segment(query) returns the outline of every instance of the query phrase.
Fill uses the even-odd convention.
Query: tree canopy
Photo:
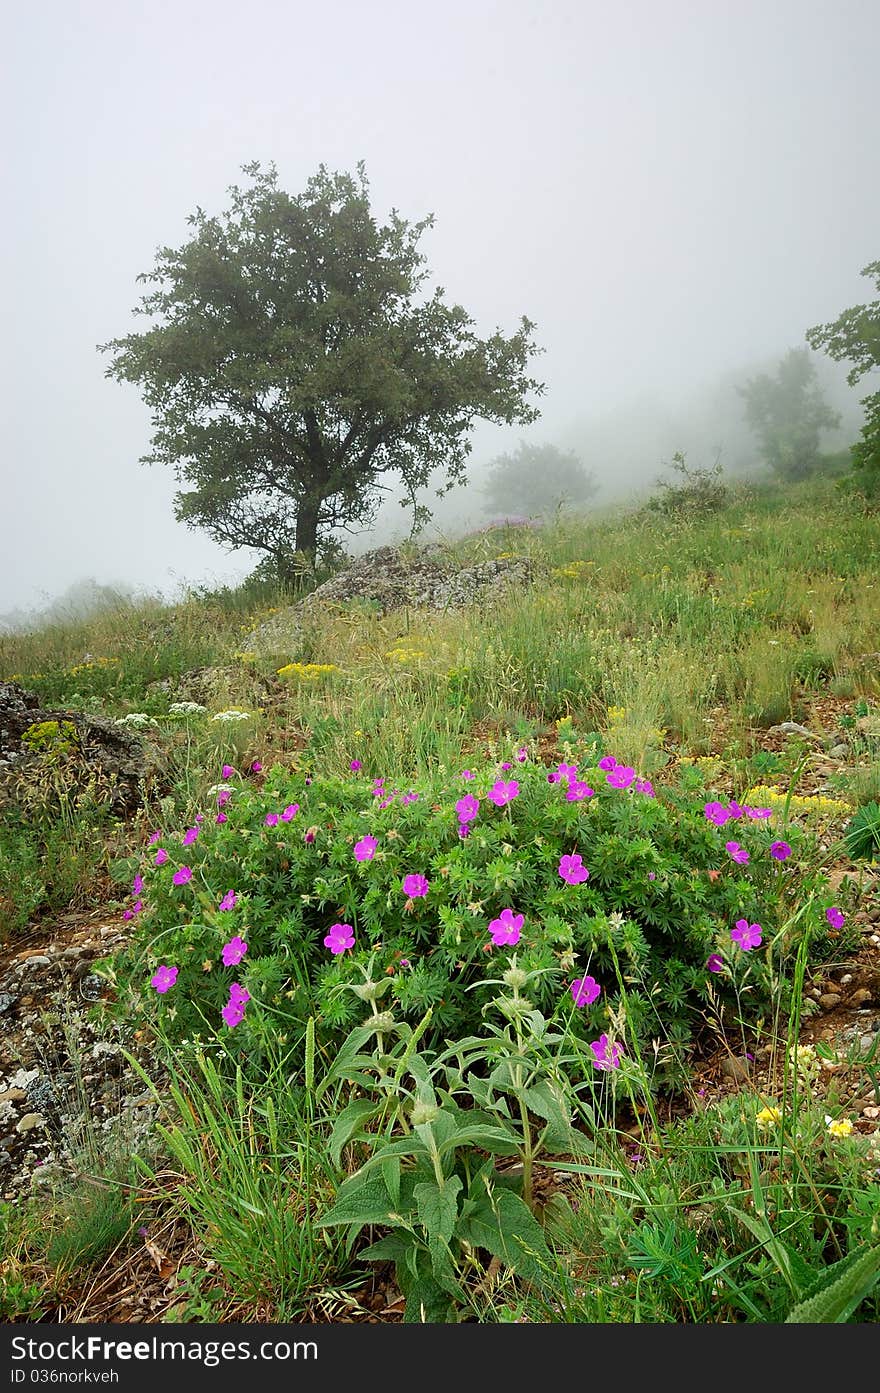
[[[431,515],[416,496],[442,470],[440,493],[465,480],[470,428],[477,418],[505,424],[534,422],[539,413],[526,399],[544,386],[527,375],[534,324],[523,316],[515,333],[478,339],[472,319],[438,287],[430,295],[423,287],[429,274],[417,245],[434,216],[410,224],[394,210],[381,227],[371,212],[366,174],[329,173],[323,165],[296,197],[279,189],[276,168],[253,163],[242,168],[251,184],[230,189],[231,208],[216,218],[199,209],[187,219],[194,235],[181,247],[159,249],[153,270],[137,278],[151,287],[134,312],[153,321],[150,328],[98,346],[114,355],[105,374],[140,386],[153,415],[152,451],[142,462],[173,465],[180,488],[175,499],[176,517],[234,548],[246,546],[268,553],[285,576],[334,532],[368,526],[388,485],[383,476],[398,475],[418,526]]]
[[[880,368],[880,298],[870,303],[856,306],[843,311],[836,321],[811,328],[806,333],[807,340],[814,349],[823,349],[834,360],[850,361],[853,365],[846,378],[854,386],[866,373]],[[860,438],[853,448],[853,464],[864,494],[871,496],[880,495],[880,386],[876,391],[863,398],[861,403],[865,410],[865,419]],[[866,266],[860,274],[873,278],[880,293],[880,260]]]
[[[552,444],[531,444],[521,441],[515,452],[500,455],[493,461],[483,489],[490,509],[497,514],[521,513],[546,514],[564,504],[577,505],[585,502],[598,491],[597,483],[574,452],[561,450]]]
[[[791,348],[779,364],[775,376],[760,374],[738,390],[744,399],[747,421],[757,435],[765,462],[783,479],[794,480],[805,477],[814,471],[819,461],[821,432],[839,425],[840,417],[825,401],[808,348]]]

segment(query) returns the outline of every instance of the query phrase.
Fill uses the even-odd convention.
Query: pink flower
[[[157,867],[163,865],[169,858],[167,850],[163,848],[159,848],[156,853],[154,859],[154,863]]]
[[[235,1000],[230,1000],[225,1007],[222,1008],[221,1014],[226,1025],[231,1029],[236,1027],[242,1022],[244,1015],[243,1005]]]
[[[230,983],[229,993],[230,1001],[243,1007],[251,998],[247,989],[237,982]]]
[[[402,802],[405,806],[419,800],[419,796],[417,792],[410,790],[402,797]]]
[[[148,845],[153,845],[161,839],[162,835],[161,831],[157,830],[151,834],[148,840]]]
[[[514,946],[518,943],[522,926],[524,921],[524,914],[516,915],[511,908],[504,908],[498,917],[489,923],[489,932],[495,946]]]
[[[748,920],[744,918],[736,921],[736,927],[730,931],[730,937],[744,952],[761,945],[762,939],[762,926],[758,923],[749,925]]]
[[[725,848],[733,860],[740,864],[746,864],[749,860],[749,854],[747,850],[741,847],[739,843],[735,841],[730,841],[725,844]]]
[[[753,819],[765,819],[772,816],[772,809],[768,808],[755,808],[746,806],[744,810],[747,816]]]
[[[455,803],[455,807],[460,823],[467,823],[476,819],[480,804],[478,799],[471,794],[467,794]]]
[[[172,878],[174,884],[180,886],[188,883],[192,878],[193,872],[189,866],[183,865],[175,873]]]
[[[471,827],[466,823],[460,823],[458,829],[458,837],[465,840],[471,833]]]
[[[134,876],[132,886],[132,890],[135,895],[139,894],[143,889],[144,882],[142,877],[139,873]]]
[[[464,769],[466,770],[461,771],[460,777],[465,780],[473,780],[475,777],[474,773],[468,769]]]
[[[299,810],[299,804],[291,804],[286,807],[281,814],[281,820],[285,822],[290,822]]]
[[[583,781],[571,780],[568,785],[566,795],[567,801],[580,801],[586,798],[594,796],[594,790]]]
[[[168,966],[163,964],[158,969],[151,979],[151,984],[159,994],[164,994],[175,984],[179,969],[175,966]]]
[[[654,797],[655,793],[651,781],[646,779],[637,778],[634,785],[635,791],[649,797]]]
[[[221,772],[221,776],[224,780],[233,776],[236,771],[230,764],[223,764]]]
[[[601,1070],[611,1070],[620,1068],[620,1046],[616,1042],[609,1048],[609,1036],[604,1032],[597,1041],[589,1043],[594,1056],[593,1063],[595,1067]]]
[[[838,907],[831,907],[826,910],[826,918],[828,922],[833,928],[838,929],[842,928],[845,922],[845,917],[842,912]]]
[[[354,933],[352,927],[347,924],[334,924],[323,940],[325,946],[335,955],[339,955],[354,946]]]
[[[122,916],[125,921],[130,921],[133,917],[133,913],[131,909],[125,909]]]
[[[426,896],[429,888],[429,882],[422,874],[416,873],[410,873],[404,878],[402,886],[403,892],[408,898],[416,898]]]
[[[704,813],[707,819],[717,826],[722,827],[729,819],[729,813],[726,807],[717,801],[712,801],[704,804]]]
[[[199,833],[199,829],[196,825],[187,829],[182,839],[182,845],[187,846],[191,845],[197,840]]]
[[[261,772],[263,767],[261,762],[256,759],[251,762],[250,768],[250,772],[257,773]]]
[[[581,883],[588,879],[590,873],[587,867],[583,865],[580,852],[561,856],[558,868],[558,873],[567,884],[574,885]]]
[[[556,773],[557,777],[556,781],[576,779],[578,774],[578,766],[562,762],[558,763]]]
[[[218,809],[222,809],[229,801],[232,795],[232,791],[229,789],[222,789],[218,792],[217,799],[217,805]]]
[[[279,814],[272,812],[266,814],[264,821],[266,826],[271,827],[277,826],[279,819]]]
[[[222,951],[222,959],[225,966],[229,966],[238,965],[248,950],[248,944],[239,936],[234,936],[231,940],[224,945]]]
[[[505,771],[509,770],[512,766],[511,762],[508,761],[501,764],[501,769]]]
[[[575,1006],[580,1008],[594,1003],[598,998],[601,992],[601,987],[592,976],[586,976],[580,979],[576,979],[570,984],[570,989]]]
[[[507,781],[497,780],[486,796],[499,807],[504,806],[519,795],[519,784],[514,780]]]
[[[143,900],[137,899],[130,908],[133,915],[142,912],[144,908]]]
[[[528,758],[528,751],[526,747],[520,747],[516,752],[515,757],[518,762],[525,762]]]
[[[350,763],[349,767],[352,772],[358,772],[362,767],[362,762],[358,759],[353,759]]]
[[[306,830],[303,836],[303,839],[306,844],[311,844],[315,842],[318,829],[316,825]]]
[[[718,953],[715,953],[710,955],[706,961],[706,966],[707,970],[713,973],[718,973],[722,971],[724,967],[724,961],[722,955]]]
[[[792,849],[788,843],[781,841],[775,841],[770,848],[770,855],[775,859],[779,861],[783,861],[791,855]]]
[[[370,835],[366,835],[357,842],[354,847],[354,851],[355,859],[360,862],[372,860],[378,844],[376,838]]]
[[[607,755],[598,762],[598,767],[604,771],[613,771],[616,766],[617,762],[613,756]]]
[[[730,819],[739,819],[744,815],[745,811],[744,807],[735,800],[731,800],[727,806],[727,812]]]
[[[632,783],[635,777],[635,771],[632,767],[623,765],[616,765],[610,772],[606,774],[606,782],[611,786],[620,789],[625,789]]]
[[[215,824],[222,824],[227,822],[228,818],[226,814],[220,811],[215,818]]]
[[[220,911],[228,911],[233,910],[237,901],[237,897],[234,891],[230,890],[225,894],[218,907]]]

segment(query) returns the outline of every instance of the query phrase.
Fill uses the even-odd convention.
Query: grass
[[[115,718],[145,712],[156,771],[143,810],[124,823],[93,802],[52,802],[51,760],[36,761],[0,826],[0,923],[10,942],[40,914],[111,898],[130,877],[151,828],[190,824],[227,761],[244,772],[255,758],[298,775],[345,776],[352,758],[403,787],[526,742],[549,754],[579,731],[598,732],[619,759],[658,782],[694,773],[696,796],[760,798],[815,837],[830,868],[850,817],[863,807],[862,865],[873,855],[872,818],[880,793],[880,745],[871,722],[880,704],[880,604],[875,521],[821,480],[784,491],[741,486],[726,507],[703,516],[633,510],[588,520],[563,516],[543,530],[505,528],[449,545],[461,565],[512,552],[533,561],[536,585],[486,607],[443,615],[409,610],[380,617],[368,606],[325,615],[294,644],[260,642],[252,633],[292,598],[257,588],[119,605],[82,622],[0,637],[0,680],[17,679],[49,709],[72,706]],[[760,1040],[777,1066],[766,1097],[751,1087],[706,1107],[694,1095],[682,1113],[660,1105],[650,1083],[659,1059],[680,1049],[657,1014],[655,1053],[595,1082],[581,1044],[553,1019],[558,1036],[542,1065],[591,1143],[589,1158],[548,1154],[537,1164],[533,1208],[541,1219],[547,1250],[527,1277],[487,1246],[455,1238],[424,1193],[405,1232],[433,1258],[433,1278],[414,1256],[423,1295],[441,1272],[458,1320],[692,1323],[878,1319],[874,1255],[880,1236],[879,1160],[867,1138],[846,1134],[845,1100],[820,1087],[822,1063],[797,1066],[802,995],[784,996],[781,982],[776,1006],[761,1026],[719,1036],[738,1057]],[[140,1156],[138,1176],[81,1178],[53,1198],[53,1222],[37,1235],[34,1199],[6,1224],[0,1311],[11,1319],[38,1320],[99,1265],[137,1251],[135,1200],[148,1191],[153,1211],[189,1233],[195,1246],[179,1270],[175,1310],[186,1319],[364,1319],[375,1266],[359,1258],[368,1235],[319,1223],[381,1143],[392,1147],[381,1171],[393,1193],[415,1124],[389,1105],[361,1133],[344,1125],[385,1088],[393,1049],[419,1053],[407,1040],[363,1040],[355,1064],[329,1079],[333,1056],[320,1023],[244,1067],[210,1031],[186,1045],[156,1036],[153,1047],[171,1070],[154,1154]],[[830,698],[849,703],[838,734],[851,756],[834,774],[818,773],[824,755],[794,738],[763,749],[768,728],[807,716],[814,701]],[[488,1106],[475,1072],[457,1084],[428,1053],[416,1073],[398,1076],[416,1102],[430,1085],[444,1110],[464,1091],[468,1109]],[[486,1152],[462,1146],[437,1182],[473,1186]],[[549,1104],[534,1092],[524,1104],[528,1139]],[[231,706],[249,713],[241,724],[210,720]],[[499,1161],[494,1185],[514,1186],[517,1172]],[[197,700],[205,712],[173,713],[178,699]],[[876,1064],[860,1059],[848,1063],[876,1082]],[[871,883],[853,872],[854,904]],[[388,1229],[371,1220],[370,1238]]]

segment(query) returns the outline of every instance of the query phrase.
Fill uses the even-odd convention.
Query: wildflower
[[[417,792],[410,790],[402,797],[402,804],[407,805],[419,800],[419,796]]]
[[[725,848],[728,852],[733,860],[740,864],[746,864],[749,860],[749,854],[747,850],[741,847],[739,843],[734,841],[725,843]]]
[[[133,913],[131,909],[125,909],[122,916],[124,921],[130,921],[133,917]]]
[[[707,959],[705,965],[708,971],[715,973],[721,972],[724,967],[724,961],[722,955],[718,953],[713,953]]]
[[[468,769],[464,769],[466,770],[461,771],[460,777],[466,781],[473,780],[475,777],[474,773]]]
[[[775,859],[779,861],[783,861],[788,858],[791,854],[792,849],[788,843],[781,841],[775,841],[770,848],[770,855]]]
[[[728,817],[732,819],[740,819],[744,814],[745,810],[742,805],[735,800],[731,800],[727,806]]]
[[[214,722],[231,723],[250,719],[249,713],[233,708],[213,714],[210,719]]]
[[[497,780],[486,796],[499,807],[504,806],[519,795],[519,784],[514,780],[507,781]]]
[[[376,838],[370,835],[366,835],[357,842],[354,847],[354,851],[355,859],[360,862],[372,860],[378,844]]]
[[[583,865],[581,853],[572,853],[561,857],[558,868],[558,874],[567,884],[574,885],[581,883],[589,878],[590,873],[587,867]]]
[[[470,835],[471,829],[467,823],[460,823],[458,829],[458,836],[462,839],[466,839]]]
[[[755,1121],[760,1131],[768,1130],[776,1125],[781,1121],[781,1112],[779,1108],[775,1107],[764,1107],[757,1113]]]
[[[744,918],[736,921],[736,927],[730,931],[730,937],[744,952],[761,945],[762,939],[762,926],[758,923],[749,925],[748,920]]]
[[[248,944],[239,936],[234,936],[231,940],[224,945],[222,951],[222,959],[225,966],[229,966],[238,965],[248,950]]]
[[[237,897],[234,891],[230,890],[225,894],[218,907],[219,911],[228,911],[233,910],[237,901]]]
[[[509,770],[512,766],[511,762],[508,761],[501,764],[501,769],[505,771]]]
[[[557,783],[561,780],[558,772],[551,771],[547,773],[546,778],[548,783],[553,784]]]
[[[132,886],[132,890],[135,895],[138,895],[143,889],[144,882],[142,877],[139,873],[134,876]]]
[[[528,751],[526,747],[520,747],[516,752],[515,757],[518,762],[525,762],[528,758]]]
[[[468,823],[476,818],[480,804],[478,799],[471,794],[467,794],[456,802],[455,807],[460,823]]]
[[[498,917],[489,923],[489,932],[492,938],[494,946],[515,946],[519,941],[521,928],[524,921],[524,915],[516,915],[511,908],[504,908]]]
[[[279,814],[272,812],[270,812],[265,815],[265,825],[269,827],[276,827],[279,821]]]
[[[595,1067],[601,1070],[619,1069],[620,1065],[619,1057],[620,1053],[620,1045],[615,1043],[609,1047],[610,1043],[607,1033],[603,1033],[598,1040],[589,1044],[594,1056],[593,1063]]]
[[[580,979],[575,979],[570,986],[571,993],[575,1006],[580,1008],[594,1003],[598,998],[601,992],[601,987],[592,976],[586,976]]]
[[[567,801],[579,801],[594,796],[595,791],[584,781],[574,780],[569,783],[566,794]]]
[[[853,1131],[853,1123],[848,1119],[832,1119],[829,1115],[825,1115],[825,1122],[829,1134],[835,1137],[845,1137],[851,1135]]]
[[[148,845],[153,845],[160,840],[161,840],[162,834],[160,830],[156,830],[158,831],[153,832],[148,840]]]
[[[200,812],[195,816],[194,820],[195,824],[200,825],[204,820],[204,814]]]
[[[332,954],[337,955],[344,953],[347,949],[352,948],[354,943],[354,935],[352,927],[347,924],[334,924],[323,940],[324,944]]]
[[[228,819],[226,813],[220,812],[216,815],[215,820],[215,824],[221,824],[226,823]]]
[[[406,875],[403,881],[402,886],[403,893],[409,898],[416,898],[426,896],[429,888],[429,882],[422,874],[416,873],[411,873]]]
[[[217,798],[217,806],[220,811],[228,802],[232,795],[232,790],[222,788],[218,791]]]
[[[651,781],[647,779],[636,778],[634,786],[635,791],[649,797],[654,797],[655,793]]]
[[[717,826],[722,827],[729,819],[729,813],[726,807],[717,801],[712,801],[704,804],[704,813],[707,819]]]
[[[234,1000],[230,1000],[221,1010],[221,1014],[227,1026],[231,1029],[236,1027],[242,1022],[244,1015],[243,1005]]]
[[[746,806],[745,812],[748,817],[754,819],[765,819],[772,816],[772,809],[768,808],[759,808]]]
[[[182,845],[187,846],[192,845],[198,837],[199,833],[199,829],[196,825],[187,829],[182,839]]]
[[[251,773],[258,773],[262,771],[263,767],[262,763],[256,759],[251,762],[250,768]]]
[[[616,765],[610,772],[606,774],[606,782],[611,786],[620,789],[625,789],[632,783],[635,777],[635,771],[632,767],[623,765]]]
[[[175,984],[179,969],[175,966],[168,966],[163,964],[158,969],[151,979],[151,984],[159,994],[164,994]]]
[[[647,875],[648,880],[653,881],[656,879],[656,873],[653,871],[649,871]]]
[[[221,771],[221,776],[224,780],[233,777],[236,771],[230,764],[223,764]]]
[[[143,901],[139,898],[131,905],[131,911],[132,915],[137,914],[143,911],[144,907]]]
[[[578,774],[578,766],[570,764],[561,761],[557,766],[557,777],[558,781],[576,779]]]
[[[613,771],[617,764],[615,757],[608,755],[602,758],[598,763],[598,767],[604,771]]]
[[[319,830],[317,825],[312,825],[304,834],[303,839],[306,844],[311,844],[315,841],[318,830]]]
[[[299,804],[291,804],[286,807],[281,814],[281,820],[285,822],[290,822],[299,810]]]
[[[350,763],[349,767],[352,772],[358,772],[362,767],[362,762],[358,759],[353,759]]]
[[[838,907],[831,907],[826,910],[826,919],[831,926],[836,929],[841,929],[845,921],[845,917],[842,912]]]
[[[175,873],[172,878],[175,885],[183,885],[188,883],[192,878],[193,873],[191,868],[186,865],[182,865]]]
[[[232,982],[229,989],[230,1002],[234,1002],[243,1007],[251,998],[247,989],[237,982]]]

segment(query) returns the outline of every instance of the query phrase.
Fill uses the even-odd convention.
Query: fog
[[[755,457],[735,387],[804,342],[805,330],[870,297],[860,269],[880,255],[880,186],[876,165],[880,7],[872,0],[619,0],[447,0],[443,7],[414,0],[251,0],[247,6],[227,0],[45,0],[6,9],[3,122],[8,139],[3,252],[6,266],[0,614],[40,607],[82,582],[172,593],[185,584],[234,581],[252,569],[260,554],[225,550],[173,520],[174,471],[137,463],[150,446],[150,415],[137,390],[109,379],[95,345],[147,326],[132,315],[159,246],[180,246],[195,207],[220,215],[246,162],[276,163],[281,187],[298,194],[319,165],[351,171],[364,160],[375,217],[437,218],[420,243],[435,281],[474,318],[478,334],[512,333],[526,314],[544,351],[530,369],[546,385],[539,422],[528,428],[475,427],[467,493],[445,500],[437,520],[450,529],[482,511],[481,481],[492,458],[525,439],[576,450],[600,482],[604,501],[626,496],[656,476],[676,449],[697,465],[721,461],[736,473]],[[816,363],[845,422],[835,446],[858,433],[858,390],[845,386],[845,371],[818,357]],[[409,529],[393,496],[381,509],[376,533],[351,544],[356,551]]]

